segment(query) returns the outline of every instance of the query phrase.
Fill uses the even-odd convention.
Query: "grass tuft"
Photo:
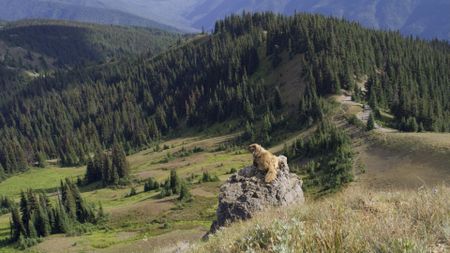
[[[191,248],[191,252],[448,252],[450,248],[450,187],[441,187],[433,189],[420,189],[416,191],[386,192],[372,192],[355,187],[351,187],[343,192],[328,198],[301,206],[295,206],[288,209],[274,209],[258,215],[253,219],[246,222],[237,223],[220,231],[206,242],[196,244]]]

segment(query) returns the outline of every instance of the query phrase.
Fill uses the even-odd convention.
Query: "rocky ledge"
[[[216,212],[217,218],[212,225],[208,234],[215,233],[218,229],[227,225],[237,220],[245,220],[251,218],[254,214],[263,210],[268,207],[285,206],[295,203],[304,203],[304,197],[302,187],[302,181],[297,175],[290,173],[286,156],[279,156],[280,164],[280,168],[278,172],[277,177],[273,182],[269,184],[264,182],[265,173],[252,166],[247,167],[232,175],[220,189],[219,198],[219,204]]]

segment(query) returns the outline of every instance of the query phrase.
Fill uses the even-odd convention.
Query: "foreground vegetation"
[[[250,154],[242,150],[229,147],[227,143],[238,135],[226,135],[217,137],[198,136],[194,137],[175,138],[127,157],[130,175],[129,182],[104,188],[102,181],[85,184],[87,181],[82,180],[80,189],[81,197],[88,203],[101,204],[105,214],[110,218],[100,225],[78,225],[65,236],[61,234],[54,234],[41,239],[27,240],[28,245],[41,242],[27,250],[42,252],[60,252],[61,248],[70,247],[79,251],[96,251],[102,249],[114,250],[114,249],[139,247],[146,243],[153,247],[174,238],[179,238],[192,240],[200,238],[209,227],[214,217],[218,189],[222,181],[228,177],[231,168],[240,168],[248,164]],[[59,178],[69,177],[73,182],[85,176],[86,167],[73,169],[57,167],[47,164],[47,168],[34,168],[0,183],[0,191],[18,203],[20,199],[20,192],[29,188],[39,189],[48,193],[53,206],[58,206],[56,190],[59,185]],[[0,241],[10,239],[10,214],[0,215]],[[2,251],[15,252],[22,248],[21,243],[2,245]],[[46,176],[55,182],[46,181]],[[64,247],[66,241],[72,242]],[[159,187],[154,187],[156,181]],[[59,245],[58,249],[53,245]],[[41,183],[46,183],[47,187]]]
[[[24,249],[32,246],[51,234],[66,233],[80,233],[87,229],[86,225],[96,224],[104,221],[106,217],[101,205],[99,209],[89,203],[86,203],[82,197],[78,188],[70,179],[60,182],[60,187],[57,191],[57,204],[53,206],[48,196],[42,192],[36,192],[30,189],[26,192],[21,192],[21,196],[19,204],[9,202],[9,208],[11,212],[10,237],[10,242],[17,242],[19,248]]]
[[[91,203],[101,203],[106,214],[109,214],[109,220],[102,226],[89,227],[86,231],[68,236],[54,235],[47,237],[40,243],[30,249],[39,252],[60,252],[63,248],[78,251],[95,251],[118,252],[129,250],[137,252],[148,252],[149,247],[158,252],[174,241],[197,241],[208,229],[215,216],[219,187],[228,177],[233,168],[238,169],[251,164],[251,156],[247,151],[231,144],[239,135],[198,136],[191,137],[174,138],[127,157],[130,165],[130,185],[120,185],[104,188],[101,181],[80,187],[81,196]],[[21,189],[38,188],[50,193],[55,192],[55,188],[59,186],[59,177],[66,175],[76,181],[78,176],[82,178],[85,174],[86,168],[37,168],[10,178],[0,184],[0,191],[18,202]],[[314,186],[307,187],[307,207],[300,207],[297,211],[285,213],[279,210],[274,211],[289,221],[288,215],[295,215],[303,208],[307,208],[310,216],[316,210],[324,210],[330,206],[324,203],[333,203],[335,197],[339,197],[340,206],[333,206],[333,210],[347,208],[346,200],[354,204],[358,199],[343,198],[349,193],[361,197],[376,196],[380,198],[383,194],[390,196],[388,192],[376,193],[366,184],[365,177],[379,177],[383,175],[392,175],[393,170],[380,172],[372,161],[367,160],[367,174],[358,175],[354,184],[369,187],[357,195],[357,189],[350,191],[353,186],[343,192],[313,200]],[[324,143],[331,140],[340,148],[349,144],[340,129],[334,133],[334,138],[322,130],[304,131],[300,135],[290,134],[278,145],[281,152],[284,143],[304,142],[303,147],[308,146],[309,141]],[[407,145],[400,140],[409,140],[413,134],[398,133],[385,138],[391,141],[397,140],[394,144],[382,142],[383,136],[373,145],[380,145],[389,152],[404,157],[402,152],[411,152],[400,146]],[[439,134],[438,143],[434,139],[436,134],[419,134],[415,134],[414,138],[425,138],[423,143],[436,143],[436,153],[429,156],[441,160],[445,166],[448,156],[438,156],[444,149],[448,151],[447,135]],[[0,239],[9,237],[9,214],[0,216]],[[405,169],[398,177],[389,179],[401,185],[408,175],[414,173]],[[183,200],[179,199],[179,189],[181,192],[181,182],[185,183],[191,196]],[[425,177],[434,167],[424,168],[423,178],[430,186],[441,180]],[[314,177],[301,170],[304,182],[314,182]],[[18,250],[14,244],[1,249],[13,253]],[[297,160],[301,165],[304,158],[299,161],[294,158],[289,160],[292,168],[296,168]],[[415,167],[415,160],[409,165],[406,160],[400,160],[405,168]],[[378,191],[387,187],[382,183],[386,178],[377,181]],[[382,210],[388,214],[395,210],[389,210],[395,205],[391,204]],[[444,179],[448,172],[439,170],[440,179]],[[316,173],[319,182],[327,182],[320,174]],[[297,156],[306,156],[306,162],[310,159],[302,150]],[[320,158],[319,153],[312,152],[312,158]],[[407,199],[408,192],[403,192],[401,200]],[[363,198],[367,205],[372,205],[368,199]],[[391,156],[388,162],[397,164]],[[356,210],[352,217],[360,218]],[[408,147],[414,149],[419,148],[407,143]],[[162,190],[173,194],[161,194]],[[56,182],[45,181],[47,177]],[[355,155],[354,160],[364,152]],[[136,194],[130,194],[133,187]],[[432,150],[427,145],[424,149]],[[322,218],[317,216],[315,222]],[[328,155],[334,152],[323,152]],[[330,141],[328,146],[333,149]],[[417,152],[423,152],[421,147]],[[11,187],[13,180],[15,185]],[[345,212],[339,215],[345,216]]]
[[[310,202],[302,206],[294,206],[286,210],[275,209],[264,213],[246,222],[236,224],[219,232],[206,243],[199,243],[190,251],[195,252],[447,252],[450,248],[450,190],[447,186],[432,189],[424,188],[412,191],[386,192],[381,191],[375,192],[356,187],[352,187],[335,195],[316,202]]]

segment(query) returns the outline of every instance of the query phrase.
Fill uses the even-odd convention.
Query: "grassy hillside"
[[[177,248],[208,252],[229,249],[222,252],[238,252],[249,247],[256,249],[260,247],[268,251],[283,244],[307,251],[309,245],[347,250],[360,249],[364,251],[379,247],[383,249],[423,249],[447,247],[447,242],[439,240],[447,230],[445,223],[448,218],[448,188],[439,188],[436,195],[431,188],[441,185],[450,172],[438,166],[446,163],[447,156],[440,156],[440,152],[447,152],[450,146],[446,141],[448,134],[440,134],[438,139],[434,133],[414,134],[414,138],[420,138],[424,141],[410,141],[411,134],[392,134],[385,143],[382,134],[374,133],[366,137],[353,138],[360,157],[377,157],[373,159],[362,159],[366,167],[365,173],[359,173],[354,183],[343,192],[315,200],[311,193],[307,193],[307,205],[302,207],[293,207],[288,210],[273,210],[246,223],[234,225],[207,243],[200,243],[199,239],[206,232],[214,218],[219,187],[229,176],[231,168],[241,168],[251,163],[251,156],[245,149],[232,144],[238,134],[223,134],[223,129],[212,127],[207,135],[189,134],[182,137],[172,138],[127,157],[131,165],[132,185],[123,187],[102,189],[93,184],[81,188],[83,197],[94,203],[101,202],[110,217],[106,227],[97,228],[88,233],[76,236],[53,235],[31,249],[38,252],[83,251],[108,252],[121,252],[125,251],[146,252],[151,248],[155,252]],[[10,178],[0,184],[0,192],[17,199],[19,191],[28,188],[42,189],[50,193],[58,184],[60,178],[82,176],[86,168],[59,168],[52,165],[44,169],[36,169]],[[173,197],[159,199],[157,191],[143,192],[143,180],[152,177],[161,182],[168,177],[170,169],[175,169],[181,178],[188,180],[194,178],[189,188],[194,197],[192,201],[182,204]],[[405,158],[405,154],[417,149],[417,154],[426,149],[430,151],[420,159],[432,156],[431,162],[422,168],[422,180],[426,184],[408,183],[415,170],[413,166],[421,166],[417,161]],[[281,151],[283,146],[298,138],[305,138],[313,133],[313,128],[283,136],[271,148],[274,152]],[[2,215],[0,219],[0,237],[8,237],[9,215]],[[204,171],[218,176],[219,182],[199,182]],[[389,232],[399,237],[379,236],[378,231],[392,226]],[[378,157],[374,148],[384,149],[392,158]],[[433,230],[410,225],[414,219],[420,219],[419,224],[432,226]],[[292,237],[275,239],[270,243],[270,237],[290,232]],[[132,186],[137,188],[137,196],[127,197]],[[391,163],[396,165],[380,170],[380,164]],[[8,252],[16,252],[13,246],[3,247]],[[429,233],[428,240],[421,239],[421,233]],[[439,171],[440,178],[436,179],[432,171]],[[410,207],[416,208],[423,213],[415,213]],[[328,220],[340,221],[331,226]],[[362,231],[370,231],[361,239]],[[426,187],[421,190],[417,190],[422,184]],[[190,153],[195,148],[202,151]],[[295,167],[297,163],[290,162],[291,167]],[[276,218],[280,223],[271,224]],[[259,238],[264,232],[268,237]],[[289,223],[293,226],[285,227],[284,223]],[[250,243],[250,239],[261,243]],[[303,240],[312,244],[303,244]],[[433,209],[426,206],[433,205]]]
[[[108,149],[116,139],[128,153],[132,153],[174,130],[236,120],[240,128],[252,129],[255,125],[266,124],[259,132],[248,133],[247,138],[260,139],[266,144],[271,142],[270,135],[282,131],[295,131],[320,120],[327,109],[323,102],[325,97],[337,94],[343,89],[354,94],[355,98],[369,103],[375,112],[388,112],[394,116],[390,123],[395,127],[407,131],[429,131],[444,132],[450,129],[449,122],[448,75],[448,42],[429,42],[402,37],[397,33],[365,29],[354,23],[313,15],[298,15],[287,17],[266,13],[231,17],[217,23],[214,34],[200,36],[155,57],[146,56],[88,68],[78,68],[72,71],[43,76],[26,85],[22,92],[1,105],[0,132],[4,145],[3,151],[20,160],[11,164],[3,158],[2,165],[10,172],[23,170],[24,156],[32,160],[40,153],[49,158],[73,157],[69,165],[84,164],[88,153],[99,147]],[[105,41],[105,51],[112,45],[111,51],[120,50],[120,43],[127,43],[128,37],[110,37],[119,43],[118,49],[102,37],[98,39],[95,32],[91,41]],[[68,43],[69,53],[60,55],[62,60],[74,60],[73,54],[85,46],[81,41],[73,40],[82,44]],[[46,43],[36,43],[45,54],[60,54],[45,47]],[[89,50],[81,50],[80,56],[93,57]],[[285,72],[280,66],[288,62],[292,70]],[[365,87],[361,90],[361,78],[366,79]],[[34,46],[30,41],[23,46]],[[381,54],[387,50],[391,54]]]
[[[429,188],[407,191],[370,191],[364,188],[352,187],[334,196],[314,202],[308,202],[302,206],[295,206],[282,210],[278,209],[270,210],[255,217],[249,221],[236,224],[224,230],[219,232],[206,243],[199,243],[192,248],[190,252],[320,252],[445,252],[449,251],[450,191],[448,187]]]
[[[323,243],[322,247],[336,247],[343,250],[358,249],[369,250],[376,246],[386,249],[423,249],[445,247],[447,242],[439,241],[447,229],[445,223],[448,218],[448,188],[438,188],[437,196],[431,189],[442,184],[442,180],[435,180],[433,171],[439,169],[435,164],[445,163],[445,157],[433,156],[433,163],[423,168],[425,187],[418,190],[417,184],[407,184],[410,173],[407,168],[416,165],[416,161],[408,161],[403,158],[408,149],[398,149],[387,151],[405,165],[399,174],[396,167],[387,167],[381,172],[378,164],[384,162],[383,158],[365,160],[366,172],[358,176],[353,184],[341,193],[331,195],[317,200],[307,192],[307,206],[292,208],[288,210],[273,210],[246,223],[234,225],[206,244],[198,241],[209,227],[214,217],[219,187],[229,176],[230,168],[241,168],[251,163],[251,155],[244,149],[227,144],[235,138],[236,134],[224,135],[216,133],[210,136],[198,135],[175,138],[159,143],[160,149],[155,146],[127,157],[132,169],[133,183],[139,194],[127,198],[131,186],[115,188],[97,188],[95,184],[82,187],[83,197],[94,203],[101,202],[110,218],[106,226],[78,236],[53,235],[31,249],[40,252],[59,252],[64,249],[72,251],[119,252],[126,250],[137,252],[148,252],[150,247],[155,252],[170,249],[169,243],[184,249],[192,247],[194,252],[201,251],[208,252],[229,249],[223,252],[238,252],[248,247],[263,247],[270,252],[272,246],[266,238],[261,238],[260,246],[238,238],[260,239],[261,233],[273,231],[266,236],[290,231],[292,238],[274,240],[272,244],[285,243],[298,248],[309,246],[298,242],[306,240],[314,245]],[[53,187],[57,186],[60,178],[71,177],[84,174],[85,168],[59,168],[51,166],[44,169],[34,169],[0,183],[0,192],[16,198],[21,190],[29,187],[52,192]],[[188,179],[194,175],[190,190],[194,197],[193,201],[182,204],[173,197],[159,199],[157,191],[143,192],[143,179],[153,177],[161,182],[168,177],[170,169],[175,169],[181,178]],[[9,215],[2,215],[0,219],[0,237],[8,237]],[[290,135],[274,146],[272,150],[299,137],[311,135],[311,130]],[[221,181],[200,183],[201,174],[206,171],[218,176]],[[398,234],[398,237],[380,237],[377,231],[391,226],[389,233]],[[433,231],[420,229],[419,225],[409,227],[414,219],[420,219],[419,224],[433,226]],[[201,147],[201,152],[182,155],[181,150],[192,150]],[[442,179],[450,174],[449,170],[439,172]],[[368,138],[367,143],[375,145],[385,145],[374,141]],[[369,149],[364,154],[373,156],[378,154]],[[428,240],[421,239],[420,234],[428,232]],[[339,221],[332,228],[327,220]],[[293,227],[284,227],[283,222],[292,223]],[[3,249],[16,252],[11,245]],[[362,231],[370,232],[361,240]],[[416,208],[423,213],[415,213],[410,207]],[[383,182],[391,175],[390,184]],[[281,222],[272,225],[275,218]],[[447,149],[448,144],[438,144]],[[253,230],[255,224],[259,224],[259,228]],[[297,231],[307,231],[303,235]],[[333,234],[338,230],[343,234]],[[433,204],[433,208],[425,207]],[[322,239],[313,240],[317,236]]]
[[[156,146],[139,152],[128,157],[132,170],[133,184],[127,187],[109,188],[99,188],[95,184],[86,186],[81,188],[83,197],[94,203],[101,202],[105,210],[111,216],[105,228],[96,229],[89,233],[80,236],[66,237],[58,235],[52,236],[32,249],[41,252],[58,252],[62,250],[85,251],[93,250],[97,251],[116,252],[123,250],[148,250],[149,245],[153,248],[166,246],[170,242],[198,240],[208,229],[214,217],[219,185],[228,177],[231,168],[241,168],[249,163],[250,155],[246,151],[239,148],[225,147],[228,142],[234,139],[236,135],[216,135],[210,136],[199,135],[176,138],[159,143],[160,151],[155,151]],[[20,191],[30,188],[44,190],[53,196],[54,188],[58,186],[59,180],[68,177],[75,180],[77,176],[84,175],[85,167],[79,168],[58,168],[52,165],[44,169],[33,169],[25,173],[10,178],[0,183],[0,193],[17,199]],[[157,191],[143,192],[143,180],[152,177],[162,183],[169,175],[170,169],[175,169],[181,178],[192,180],[190,190],[194,197],[192,201],[182,204],[173,197],[159,199]],[[9,214],[0,216],[0,239],[9,237]],[[221,180],[217,182],[199,182],[202,177],[202,173],[207,171]],[[131,197],[127,197],[132,185],[137,188],[138,195]],[[182,150],[190,151],[195,148],[202,148],[200,152],[183,154]],[[15,252],[14,246],[8,246],[3,249]]]
[[[246,230],[239,225],[229,230],[242,238],[236,242],[234,235],[224,233],[225,240],[198,245],[198,250],[215,250],[224,245],[231,245],[230,252],[260,247],[269,252],[274,247],[284,247],[278,240],[308,252],[303,240],[322,249],[350,251],[359,247],[368,251],[378,246],[380,251],[403,249],[417,251],[432,248],[431,240],[441,247],[447,246],[448,215],[445,197],[440,195],[435,203],[421,199],[417,187],[432,188],[448,178],[448,134],[419,133],[415,134],[367,132],[355,115],[361,113],[363,104],[336,102],[337,93],[353,93],[363,103],[380,103],[385,116],[389,105],[408,115],[413,112],[399,110],[398,105],[405,109],[415,108],[416,94],[405,90],[418,88],[417,83],[391,83],[373,64],[381,68],[395,60],[377,54],[379,47],[403,50],[402,67],[432,68],[418,63],[407,54],[419,48],[428,61],[443,63],[435,72],[416,76],[417,72],[405,70],[404,75],[413,78],[441,78],[439,83],[425,83],[446,91],[447,63],[439,52],[447,52],[448,45],[401,38],[398,34],[377,32],[337,20],[316,16],[279,17],[269,14],[230,18],[218,23],[215,35],[201,35],[160,55],[76,70],[36,79],[16,97],[17,101],[1,106],[0,131],[3,135],[0,159],[10,178],[0,183],[0,191],[17,200],[20,191],[29,187],[45,190],[56,203],[55,187],[61,178],[83,175],[85,170],[84,162],[98,149],[108,150],[112,143],[120,143],[126,150],[131,167],[130,177],[122,183],[106,186],[99,182],[80,186],[83,197],[91,203],[101,203],[110,217],[106,224],[93,225],[81,233],[75,233],[70,236],[52,235],[30,249],[40,252],[83,251],[108,252],[158,252],[176,248],[187,249],[207,231],[214,217],[219,187],[234,170],[253,163],[246,147],[249,142],[259,142],[274,152],[297,151],[289,154],[291,169],[304,178],[308,206],[295,211],[275,210],[286,221],[296,217],[291,227],[281,226],[280,231],[292,231],[293,237],[271,240],[272,236],[259,238],[260,234],[267,235],[267,229]],[[194,199],[180,202],[177,195],[161,197],[159,191],[144,191],[144,183],[151,177],[161,183],[167,179],[173,169],[185,182]],[[440,110],[418,117],[437,116],[433,120],[424,123],[446,125],[447,112]],[[391,96],[400,95],[409,102],[401,101],[393,102],[381,95],[384,90],[375,79],[381,76]],[[436,204],[440,209],[407,213],[410,208],[396,208],[404,203],[408,206]],[[434,100],[420,100],[423,106],[448,106],[448,98],[441,94]],[[398,241],[375,235],[388,225],[403,239]],[[45,169],[33,168],[26,172],[26,167],[43,158],[56,158]],[[8,237],[8,214],[0,217],[0,238]],[[365,94],[360,84],[368,72],[373,82],[366,81],[371,94]],[[17,251],[14,245],[1,241],[4,250]],[[295,233],[305,225],[309,234]],[[244,238],[260,240],[261,244],[254,244]],[[342,193],[323,196],[343,188]],[[348,218],[356,219],[354,230]],[[342,170],[347,177],[336,179]],[[303,21],[317,28],[303,27]],[[370,231],[365,238],[360,235],[364,230]],[[401,80],[395,71],[388,74]],[[432,191],[423,191],[428,200]],[[437,193],[449,191],[443,186]],[[420,237],[425,233],[430,235],[429,239]],[[345,189],[351,179],[356,181]],[[134,188],[138,194],[129,196]],[[430,95],[424,91],[423,96],[428,99]],[[326,33],[326,28],[337,33]],[[341,223],[328,222],[335,219]]]
[[[448,165],[450,164],[450,134],[422,133],[418,134],[398,133],[376,133],[365,143],[358,147],[360,161],[366,165],[367,173],[360,178],[368,186],[372,188],[392,189],[418,188],[421,186],[432,186],[450,181],[450,169]]]

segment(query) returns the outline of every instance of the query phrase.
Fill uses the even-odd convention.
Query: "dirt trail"
[[[418,133],[407,134],[401,133],[395,129],[387,128],[376,125],[376,130],[371,133],[367,132],[360,128],[350,125],[342,115],[335,119],[337,125],[343,128],[352,137],[354,150],[357,152],[357,163],[365,167],[365,172],[357,171],[357,184],[361,184],[367,187],[377,189],[416,189],[420,187],[433,187],[437,185],[450,183],[450,134]],[[355,116],[366,125],[372,110],[370,106],[352,101],[350,96],[336,96],[336,100],[342,105],[343,113],[357,115]]]
[[[352,101],[352,100],[351,96],[342,95],[336,97],[336,101],[343,105],[345,105],[351,108],[352,107],[358,107],[362,110],[356,113],[355,112],[356,117],[366,125],[368,121],[371,113],[373,113],[372,109],[369,105],[365,105],[357,102]],[[385,133],[393,133],[398,132],[398,130],[384,127],[376,123],[375,124],[375,131]]]

